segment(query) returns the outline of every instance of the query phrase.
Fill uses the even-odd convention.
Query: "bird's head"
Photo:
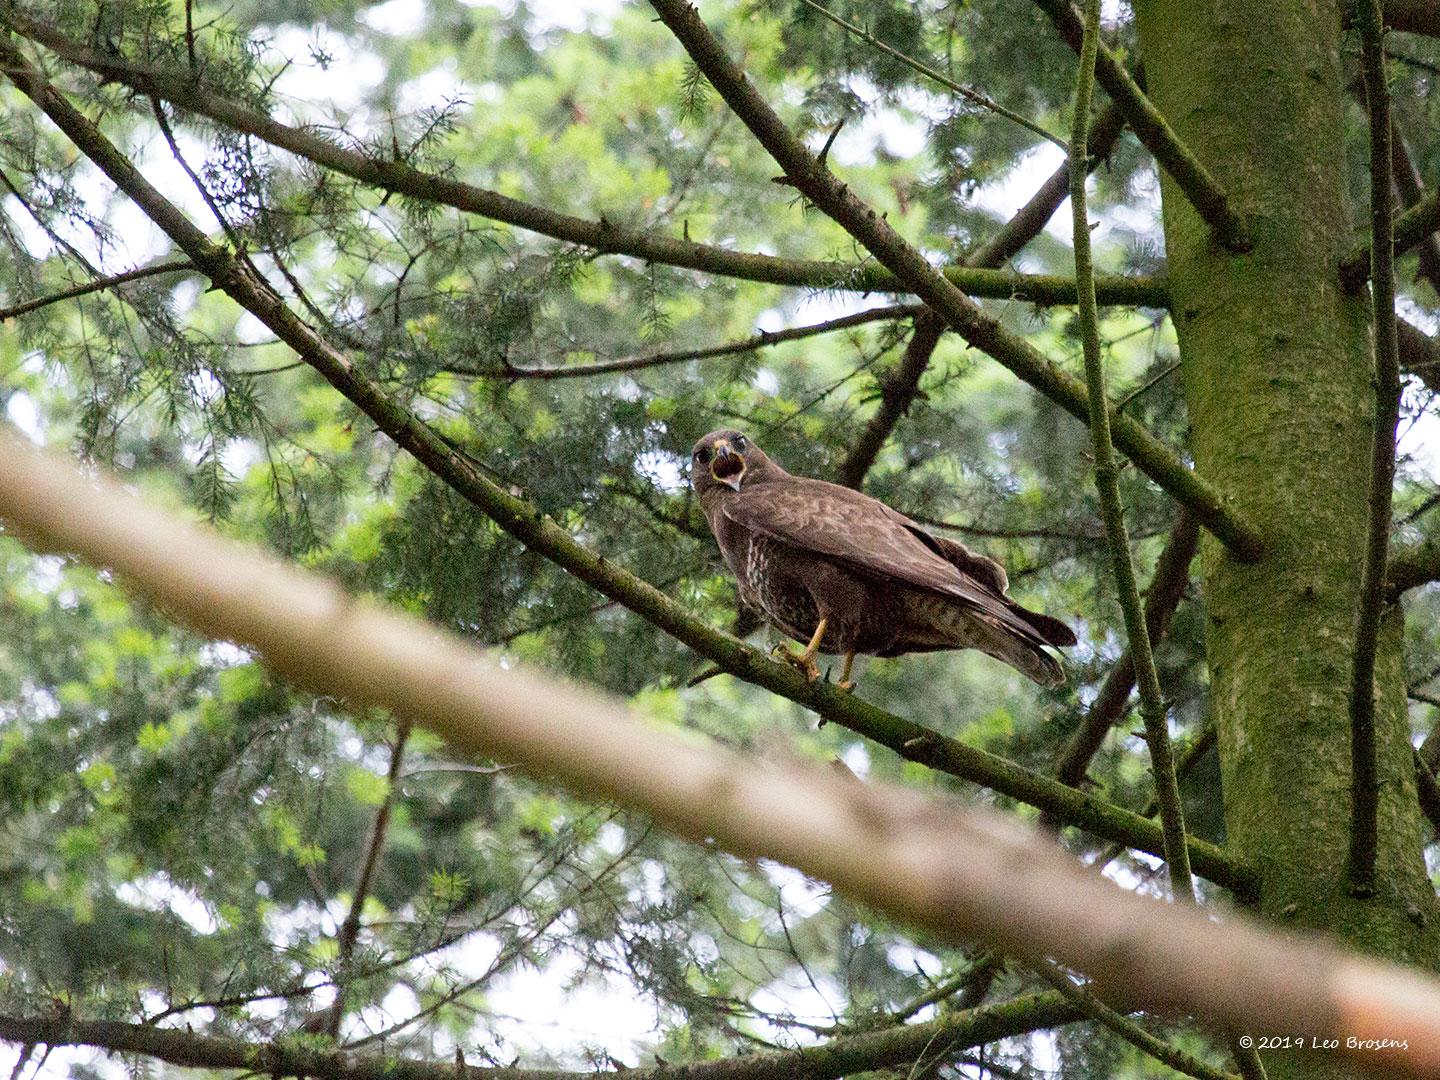
[[[777,468],[760,449],[742,433],[731,429],[713,431],[699,440],[691,452],[691,481],[696,493],[702,496],[726,487],[738,492],[744,482],[750,482],[762,478],[764,474]]]

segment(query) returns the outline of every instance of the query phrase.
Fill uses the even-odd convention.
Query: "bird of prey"
[[[844,655],[840,685],[848,690],[855,654],[895,657],[904,653],[973,648],[1001,660],[1043,686],[1057,686],[1066,681],[1061,666],[1045,647],[1076,645],[1074,632],[1057,619],[1025,609],[1007,595],[1008,581],[1001,565],[951,540],[934,535],[884,503],[849,488],[788,473],[741,432],[718,429],[699,440],[692,451],[691,483],[725,560],[737,579],[741,600],[789,636],[809,643],[801,653],[780,645],[776,652],[814,680],[820,676],[816,653]]]

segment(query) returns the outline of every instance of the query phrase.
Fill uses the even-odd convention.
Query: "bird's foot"
[[[776,645],[771,652],[771,656],[800,670],[805,676],[808,682],[814,682],[820,679],[821,673],[819,666],[816,662],[813,654],[807,650],[797,652],[783,642]]]
[[[849,693],[854,690],[856,684],[856,680],[843,680],[835,684],[838,690]]]

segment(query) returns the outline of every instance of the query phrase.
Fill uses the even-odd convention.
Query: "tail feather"
[[[1059,647],[1068,647],[1076,645],[1078,640],[1073,630],[1066,623],[1045,614],[1029,610],[1012,601],[1009,609],[1032,628],[1047,644]]]
[[[983,631],[976,636],[973,647],[1007,664],[1040,685],[1053,688],[1064,684],[1066,679],[1063,669],[1057,659],[1036,642],[1016,634],[1014,630],[994,624],[982,617],[976,621],[978,627],[983,627]]]

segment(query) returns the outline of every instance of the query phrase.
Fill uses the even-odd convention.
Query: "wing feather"
[[[740,526],[782,542],[834,559],[869,577],[902,582],[949,597],[987,615],[1015,633],[1041,642],[1044,638],[1017,611],[1018,606],[1004,594],[1004,573],[997,563],[974,554],[952,541],[943,542],[903,515],[875,499],[845,487],[803,477],[787,477],[782,480],[755,484],[721,500],[722,513]],[[964,565],[967,557],[974,565]]]

